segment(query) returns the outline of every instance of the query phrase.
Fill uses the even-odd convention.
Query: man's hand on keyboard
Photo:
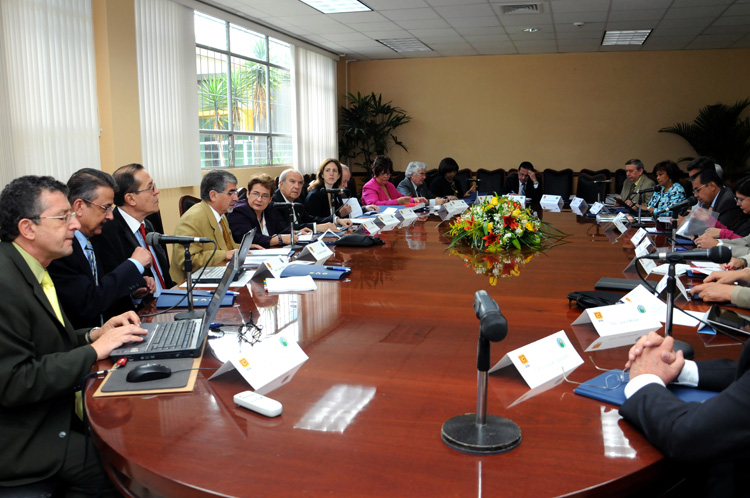
[[[108,358],[113,350],[128,342],[140,342],[143,340],[142,336],[147,334],[147,330],[140,328],[140,320],[137,314],[131,310],[108,320],[100,329],[94,329],[89,333],[92,341],[91,345],[97,353],[97,359],[102,360]]]

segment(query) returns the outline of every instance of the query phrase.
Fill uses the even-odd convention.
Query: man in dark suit
[[[750,218],[741,211],[730,189],[725,186],[714,168],[705,168],[692,177],[693,194],[705,209],[709,209],[718,215],[717,220],[736,234],[744,237],[750,234]]]
[[[287,169],[282,172],[279,178],[279,187],[274,193],[272,197],[272,202],[279,203],[294,203],[295,229],[308,228],[316,232],[324,232],[327,230],[338,231],[338,226],[351,226],[351,220],[344,218],[328,216],[324,217],[315,216],[308,213],[303,203],[298,202],[301,193],[304,180],[301,174],[297,171],[293,169]],[[289,209],[284,207],[274,207],[284,220],[289,220]]]
[[[114,349],[127,342],[138,342],[146,331],[140,328],[137,314],[130,312],[111,319],[100,328],[75,330],[61,309],[55,287],[45,268],[55,259],[70,255],[73,249],[75,231],[80,225],[67,199],[65,185],[49,177],[26,176],[11,181],[0,195],[0,313],[0,415],[0,486],[11,487],[51,480],[69,496],[119,496],[105,475],[91,440],[84,437],[80,421],[74,414],[75,391],[96,361],[106,359]]]
[[[426,163],[414,161],[409,163],[405,172],[405,178],[398,184],[397,189],[401,194],[416,198],[421,198],[427,201],[435,200],[435,202],[430,204],[440,205],[446,202],[447,198],[438,197],[430,191],[425,183],[426,175]]]
[[[510,175],[506,180],[502,193],[505,195],[509,194],[524,195],[531,201],[527,202],[527,206],[536,205],[541,201],[542,193],[542,189],[537,177],[533,164],[527,161],[523,161],[519,166],[517,174]]]
[[[71,255],[53,261],[48,269],[59,292],[61,305],[75,328],[99,326],[110,317],[135,309],[131,295],[140,299],[154,290],[154,280],[150,277],[142,277],[135,263],[129,260],[124,260],[110,272],[104,274],[100,263],[101,253],[97,255],[90,238],[101,233],[104,224],[113,219],[112,215],[115,183],[110,175],[98,170],[85,168],[74,173],[68,181],[68,198],[81,226],[76,232]],[[130,257],[146,268],[151,265],[151,255],[145,248],[137,247]]]
[[[686,470],[690,469],[691,490],[697,495],[723,497],[747,496],[750,492],[750,474],[746,471],[750,459],[750,419],[747,414],[750,409],[750,342],[745,345],[738,362],[719,360],[696,362],[685,360],[680,350],[676,353],[672,350],[673,340],[653,332],[639,340],[629,353],[630,380],[625,389],[627,399],[620,409],[620,414],[644,433],[651,443],[669,458],[686,463]],[[664,387],[671,382],[719,392],[717,396],[702,403],[689,403],[682,401]]]
[[[96,253],[101,255],[101,265],[104,272],[109,273],[131,257],[132,253],[139,247],[149,251],[152,263],[151,267],[138,267],[142,275],[154,278],[154,288],[151,295],[158,297],[162,290],[175,286],[169,274],[169,262],[166,251],[161,245],[153,246],[147,245],[145,239],[146,235],[155,230],[146,217],[159,211],[159,190],[148,172],[139,164],[128,164],[117,169],[113,175],[117,188],[114,199],[116,207],[113,212],[113,221],[103,226],[101,235],[94,237],[92,241]]]

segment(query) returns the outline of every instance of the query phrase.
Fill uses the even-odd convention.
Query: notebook
[[[190,357],[198,357],[201,353],[204,341],[210,325],[213,321],[236,271],[236,263],[234,259],[223,268],[224,273],[202,318],[178,321],[158,322],[145,323],[140,326],[148,331],[143,342],[126,344],[112,351],[111,357],[115,359],[125,357],[131,360],[145,360]]]
[[[225,272],[225,268],[221,266],[211,266],[213,267],[202,268],[196,271],[192,275],[192,279],[193,283],[219,283]],[[244,263],[253,241],[256,231],[255,227],[253,229],[244,234],[240,246],[236,252],[238,256],[237,262],[239,269],[235,274],[234,279],[235,281],[239,279],[245,271],[243,267]]]

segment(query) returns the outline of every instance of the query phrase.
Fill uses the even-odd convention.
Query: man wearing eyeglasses
[[[145,333],[136,314],[132,311],[111,319],[100,328],[74,329],[61,308],[58,297],[62,292],[56,289],[46,269],[53,260],[70,255],[76,242],[74,234],[81,226],[66,196],[67,186],[51,177],[25,176],[11,181],[0,194],[0,314],[0,451],[0,487],[15,487],[45,481],[59,488],[58,492],[65,496],[119,496],[107,479],[91,439],[84,436],[82,422],[74,415],[75,392],[96,361],[106,359],[114,349],[128,342],[138,342]]]
[[[166,251],[161,245],[151,246],[146,243],[147,234],[154,231],[154,227],[146,217],[159,211],[159,191],[154,180],[143,166],[135,162],[118,168],[113,175],[117,187],[115,191],[114,202],[117,207],[112,211],[113,221],[103,225],[101,235],[94,237],[93,242],[96,253],[101,256],[102,272],[107,273],[113,271],[126,260],[130,259],[137,267],[140,263],[132,256],[139,247],[145,250],[151,255],[151,267],[141,265],[138,269],[144,277],[151,277],[147,281],[150,285],[153,278],[153,286],[148,286],[149,294],[144,297],[140,294],[132,296],[137,306],[152,295],[157,298],[163,290],[175,286],[169,274],[169,262]]]
[[[717,221],[738,235],[745,236],[750,234],[750,220],[738,206],[730,189],[726,187],[714,168],[704,168],[692,178],[693,194],[705,209],[709,209],[717,215]]]
[[[190,245],[189,250],[194,270],[206,266],[218,266],[223,265],[232,258],[236,248],[230,228],[226,218],[226,213],[232,211],[238,199],[237,190],[237,179],[233,174],[222,170],[213,170],[206,174],[201,181],[200,190],[201,202],[192,206],[182,215],[175,228],[175,234],[179,236],[202,237],[214,240],[218,246],[215,254],[213,243],[194,243]],[[170,274],[175,281],[181,281],[185,279],[185,271],[184,267],[185,253],[183,246],[175,244],[173,248]]]
[[[73,174],[67,184],[69,191],[68,199],[81,226],[76,232],[71,255],[53,261],[48,268],[60,296],[60,302],[74,327],[98,326],[111,317],[135,308],[131,295],[139,300],[155,290],[153,277],[142,277],[139,267],[148,268],[151,264],[151,256],[147,249],[136,247],[129,259],[123,261],[110,272],[104,273],[100,262],[103,250],[94,236],[100,234],[105,224],[113,220],[115,182],[109,174],[90,168],[84,168]]]

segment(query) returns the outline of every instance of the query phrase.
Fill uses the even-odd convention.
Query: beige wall
[[[396,169],[403,170],[412,159],[426,162],[429,168],[437,167],[441,158],[452,155],[462,168],[515,168],[522,160],[529,160],[541,169],[619,168],[631,157],[640,157],[650,170],[656,162],[696,154],[680,137],[657,132],[660,128],[684,121],[692,121],[700,107],[717,102],[732,103],[750,96],[747,83],[750,79],[750,50],[722,50],[718,51],[644,52],[443,58],[353,62],[349,64],[349,91],[367,93],[374,91],[406,110],[413,120],[396,133],[409,149],[408,153],[397,147],[390,152]],[[340,95],[344,93],[344,77],[340,75]]]

